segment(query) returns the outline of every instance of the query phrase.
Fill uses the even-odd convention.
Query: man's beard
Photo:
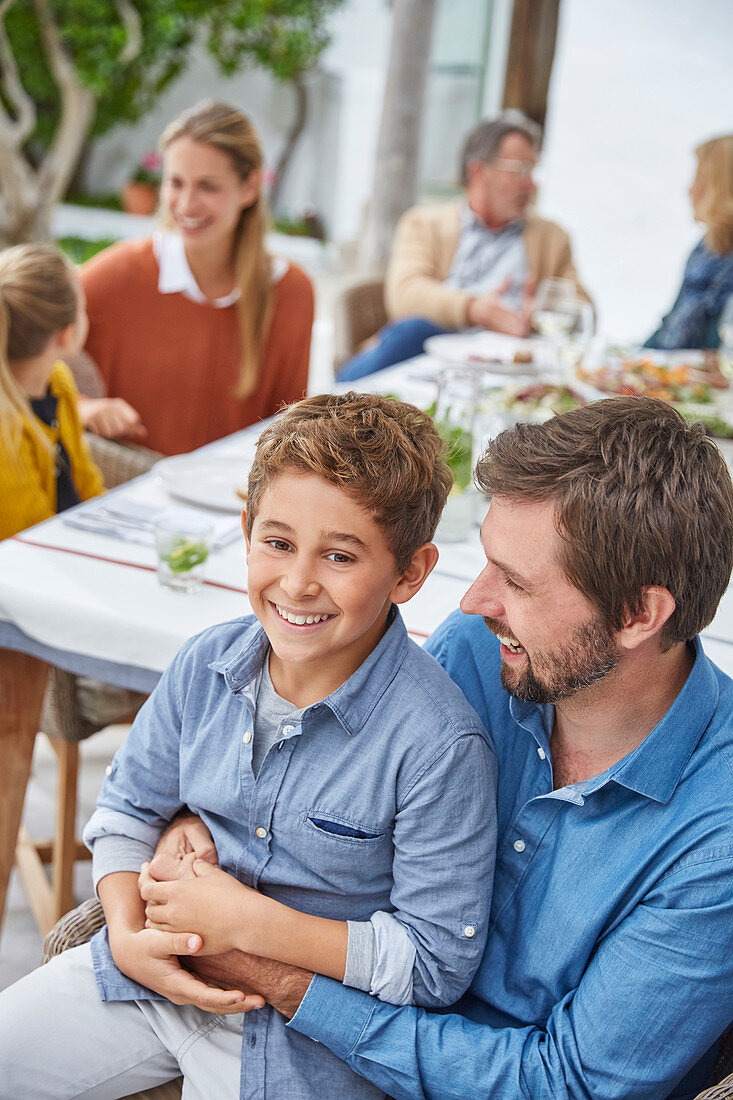
[[[549,671],[537,673],[525,649],[525,668],[521,671],[515,670],[502,661],[501,670],[501,682],[505,689],[517,699],[540,704],[557,703],[598,682],[618,666],[619,659],[612,631],[598,619],[581,626],[557,654],[535,653],[534,664]],[[484,621],[491,631],[504,637],[509,636],[506,627],[498,621],[484,616]]]

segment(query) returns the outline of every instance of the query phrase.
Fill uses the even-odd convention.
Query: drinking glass
[[[445,506],[436,535],[438,541],[457,542],[467,538],[473,526],[475,508],[472,476],[473,464],[474,425],[483,372],[473,368],[448,368],[438,375],[438,389],[434,417],[437,429],[448,445],[446,458],[454,477],[454,483]]]
[[[155,540],[158,558],[157,571],[159,583],[167,589],[190,594],[198,590],[202,583],[206,562],[212,549],[213,525],[198,520],[162,519],[155,526]]]
[[[718,320],[718,331],[721,342],[719,357],[719,364],[721,372],[729,381],[733,382],[733,295],[730,295],[724,305]]]
[[[547,352],[547,367],[557,367],[559,362],[559,348],[563,337],[568,335],[578,324],[580,306],[575,285],[572,281],[559,278],[548,278],[540,282],[535,299],[531,320],[532,326],[542,339]]]
[[[560,364],[563,368],[563,372],[567,377],[567,381],[571,382],[576,376],[577,369],[582,362],[590,346],[595,334],[595,317],[592,305],[588,302],[583,300],[576,300],[577,318],[576,325],[568,335],[560,342],[558,351]]]

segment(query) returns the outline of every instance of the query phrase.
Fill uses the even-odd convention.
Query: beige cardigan
[[[461,328],[467,325],[466,312],[469,300],[475,296],[465,290],[444,285],[460,239],[460,213],[464,200],[458,199],[447,203],[413,207],[404,214],[397,227],[385,284],[385,304],[390,321],[409,316],[426,317],[445,328]],[[547,277],[560,277],[573,280],[583,298],[589,298],[579,281],[573,264],[569,239],[566,233],[553,222],[529,214],[523,236],[529,273],[539,281]]]

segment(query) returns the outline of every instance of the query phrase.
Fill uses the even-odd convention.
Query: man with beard
[[[392,1097],[455,1100],[691,1098],[707,1083],[721,1035],[733,1017],[733,682],[706,658],[697,635],[712,619],[729,580],[733,558],[733,486],[721,454],[699,425],[689,425],[669,405],[653,399],[617,397],[556,417],[544,425],[520,425],[494,439],[477,467],[477,482],[493,498],[481,531],[487,564],[455,612],[427,644],[480,713],[495,742],[499,766],[497,860],[488,943],[472,988],[451,1011],[441,1014],[391,1005],[317,975],[245,956],[196,960],[196,972],[212,980],[235,975],[291,1019],[291,1027],[323,1043]]]

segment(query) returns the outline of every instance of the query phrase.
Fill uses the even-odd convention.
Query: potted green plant
[[[141,159],[132,175],[123,188],[121,198],[123,209],[128,213],[140,215],[150,215],[154,213],[158,200],[158,194],[161,177],[162,161],[160,156],[155,152],[148,152]]]

